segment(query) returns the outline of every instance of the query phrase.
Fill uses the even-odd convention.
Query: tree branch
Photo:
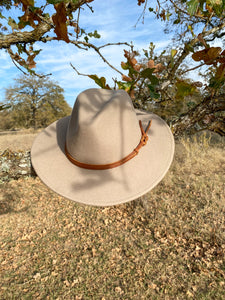
[[[185,58],[189,55],[190,51],[187,47],[186,45],[193,47],[197,42],[198,44],[199,40],[198,38],[194,38],[194,39],[189,42],[190,43],[185,44],[185,46],[181,54],[176,61],[171,71],[168,76],[168,80],[172,81],[173,78],[175,78],[175,74],[177,70]],[[225,22],[221,24],[220,25],[210,29],[211,30],[206,31],[202,33],[202,37],[208,36],[225,28]]]
[[[35,29],[29,32],[28,31],[20,32],[14,32],[10,34],[6,35],[0,35],[0,49],[8,49],[11,45],[15,45],[21,43],[32,43],[38,41],[42,38],[44,34],[48,32],[52,27],[51,25],[44,23],[40,23]]]
[[[102,54],[100,51],[100,49],[107,46],[116,45],[127,45],[131,46],[127,43],[109,43],[102,46],[98,47],[93,44],[81,41],[71,41],[72,44],[76,45],[76,46],[81,44],[82,45],[87,47],[90,48],[94,49],[97,53],[102,59],[110,68],[114,70],[122,76],[124,75],[124,74],[112,65],[109,62]]]
[[[176,136],[182,135],[185,131],[190,130],[196,123],[201,121],[205,116],[209,115],[214,114],[217,112],[225,111],[225,94],[221,94],[221,95],[217,97],[215,96],[213,97],[209,96],[207,97],[200,103],[186,113],[181,115],[181,116],[172,122],[172,127],[173,131]]]
[[[197,66],[186,70],[180,73],[180,75],[182,75],[186,73],[197,69],[203,66],[204,64],[205,66],[205,63],[201,63],[201,64]]]
[[[173,0],[169,0],[175,8],[181,12],[189,17],[189,18],[192,17],[189,13],[178,6]],[[202,16],[194,14],[193,16],[196,18],[199,18],[203,20],[207,20],[207,17]]]

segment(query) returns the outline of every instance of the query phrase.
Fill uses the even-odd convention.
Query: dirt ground
[[[35,138],[38,133],[30,133],[18,132],[20,133],[12,134],[8,134],[0,135],[0,151],[2,151],[8,148],[11,150],[15,151],[20,150],[28,150],[30,149]]]

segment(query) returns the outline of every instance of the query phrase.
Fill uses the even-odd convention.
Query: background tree
[[[65,100],[63,94],[63,89],[57,84],[45,78],[40,78],[36,76],[23,76],[15,80],[15,86],[11,87],[6,90],[6,99],[5,103],[11,107],[7,111],[2,112],[2,116],[5,116],[5,118],[10,119],[7,126],[19,127],[23,127],[28,128],[32,127],[35,129],[39,127],[44,127],[54,121],[71,113],[71,109]]]

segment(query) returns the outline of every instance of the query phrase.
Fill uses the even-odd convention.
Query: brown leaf
[[[139,64],[137,64],[133,66],[134,70],[136,71],[140,71],[140,70],[142,66]]]
[[[203,49],[203,50],[198,51],[193,54],[192,56],[193,60],[198,61],[199,61],[203,60],[207,52],[207,49]]]
[[[225,76],[225,64],[221,64],[217,69],[215,76],[216,79],[218,80],[222,80]]]
[[[137,63],[137,60],[135,58],[136,52],[134,51],[135,52],[131,52],[124,50],[124,57],[126,57],[129,64],[134,68],[134,67]]]
[[[160,63],[155,66],[155,71],[154,69],[153,73],[157,73],[162,71],[163,69],[164,71],[164,66]]]
[[[225,50],[223,50],[223,51],[220,55],[219,59],[218,60],[220,63],[225,64]]]
[[[125,75],[122,75],[122,80],[129,82],[133,80],[129,77]]]
[[[135,91],[136,90],[132,89],[129,94],[131,98],[131,99],[135,99]]]
[[[209,63],[211,62],[211,61],[216,59],[219,55],[222,49],[219,47],[212,47],[208,49],[207,54],[206,61],[204,62]]]
[[[199,61],[203,60],[206,64],[213,64],[215,59],[218,58],[219,55],[222,49],[219,47],[213,47],[205,49],[204,49],[200,51],[195,52],[192,56],[192,57],[195,61]]]
[[[131,58],[130,61],[131,65],[133,66],[137,64],[137,60],[135,58]]]
[[[200,33],[200,35],[199,33],[197,37],[200,42],[207,48],[207,45],[202,35],[202,33]]]
[[[153,67],[154,69],[154,61],[153,60],[149,60],[147,64],[148,68],[152,69]]]
[[[56,10],[56,14],[54,14],[52,18],[55,26],[54,32],[56,33],[58,41],[59,40],[63,40],[67,42],[68,43],[70,42],[67,31],[67,26],[66,24],[67,18],[65,4],[66,3],[62,2],[58,4],[55,4],[54,6]]]
[[[27,59],[27,62],[26,63],[30,69],[33,68],[37,67],[36,66],[36,62],[35,64],[34,58],[36,57],[36,54],[32,54],[34,55],[29,55]]]
[[[144,3],[145,3],[145,0],[138,0],[138,4],[139,6]]]

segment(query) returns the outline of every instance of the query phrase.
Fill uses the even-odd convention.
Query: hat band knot
[[[140,119],[139,123],[142,135],[139,143],[135,149],[128,155],[122,159],[116,162],[108,164],[97,164],[99,165],[92,164],[88,164],[81,162],[77,160],[73,157],[71,155],[68,151],[66,144],[65,145],[65,153],[68,159],[75,165],[82,168],[96,170],[102,170],[114,168],[119,166],[125,163],[137,155],[139,151],[143,146],[147,144],[148,138],[147,132],[151,126],[152,122],[152,120],[150,120],[148,124],[146,129],[144,131],[142,124],[141,120]]]

